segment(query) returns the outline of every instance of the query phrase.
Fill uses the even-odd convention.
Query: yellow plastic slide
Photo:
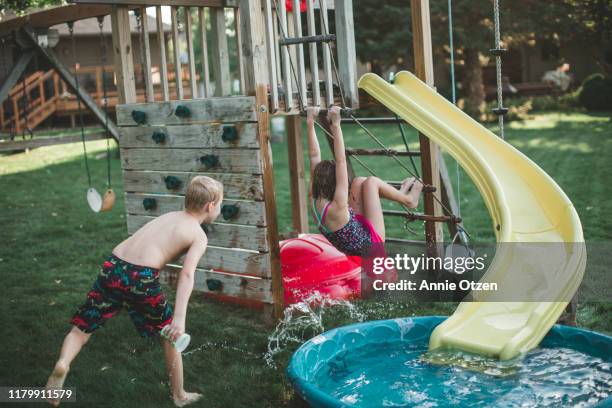
[[[527,157],[474,120],[409,72],[398,73],[393,85],[371,72],[362,76],[358,85],[383,104],[436,143],[457,160],[479,189],[492,219],[498,243],[513,243],[499,244],[495,256],[481,281],[497,282],[499,292],[506,291],[507,299],[500,292],[493,297],[504,301],[493,301],[485,295],[474,294],[475,302],[462,302],[452,316],[435,329],[430,339],[430,350],[441,347],[453,348],[499,358],[503,360],[511,359],[536,347],[559,317],[582,281],[586,263],[586,253],[580,220],[571,202],[553,179]],[[553,247],[550,252],[542,250],[549,242]]]

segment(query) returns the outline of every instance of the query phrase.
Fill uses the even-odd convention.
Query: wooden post
[[[197,92],[197,84],[196,77],[195,60],[193,39],[192,24],[191,7],[184,7],[185,14],[186,18],[186,35],[188,54],[188,61],[190,77],[190,85],[191,99],[194,99],[198,97]]]
[[[342,62],[338,66],[339,74],[339,85],[342,89],[345,100],[349,107],[356,109],[359,107],[359,101],[356,78],[357,74],[356,69],[357,64],[356,61],[353,14],[353,0],[335,0],[335,22],[337,41],[336,40],[338,61]]]
[[[240,29],[240,14],[238,10],[234,8],[234,18],[236,38],[237,54],[238,67],[239,75],[240,92],[242,95],[245,91],[244,83],[244,69],[243,65],[242,44],[242,37]]]
[[[210,97],[210,81],[209,64],[208,55],[207,36],[207,32],[205,16],[205,10],[203,7],[199,7],[198,12],[199,22],[201,41],[201,58],[202,70],[200,74],[203,83],[204,91],[203,97]]]
[[[5,98],[9,95],[11,90],[17,83],[22,74],[25,70],[28,64],[34,55],[34,51],[30,50],[27,50],[20,55],[18,60],[13,66],[9,74],[5,78],[4,82],[0,88],[0,103],[4,102]]]
[[[258,138],[261,150],[264,194],[265,205],[271,269],[273,305],[271,310],[266,311],[266,315],[278,320],[282,315],[284,300],[280,262],[279,241],[276,207],[274,178],[271,153],[267,88],[268,67],[266,54],[265,31],[262,0],[240,0],[239,5],[244,62],[245,84],[245,95],[255,95],[256,99],[258,126]]]
[[[145,102],[154,102],[154,92],[151,71],[151,64],[150,45],[149,36],[148,17],[146,13],[146,7],[140,7],[141,33],[143,39],[142,43],[141,56],[142,69],[144,73],[145,91]]]
[[[429,8],[429,0],[411,0],[413,42],[415,65],[415,73],[417,77],[432,87],[434,83],[432,48]],[[439,166],[440,154],[439,147],[433,143],[423,134],[419,133],[423,182],[436,187],[436,192],[424,195],[424,210],[425,214],[437,216],[443,215],[442,208],[438,201],[434,200],[433,195],[440,199],[440,171]],[[425,234],[429,256],[439,256],[442,252],[441,247],[443,240],[443,228],[441,223],[426,221],[425,226]]]
[[[159,44],[160,60],[161,71],[160,74],[160,79],[162,86],[162,95],[164,101],[169,101],[169,94],[168,75],[167,62],[165,40],[165,36],[164,29],[161,12],[161,6],[156,6],[156,15],[157,35]]]
[[[274,34],[274,19],[272,13],[272,5],[271,0],[265,0],[266,40],[269,71],[269,77],[271,101],[271,107],[272,113],[278,112],[279,106],[278,82],[277,75],[277,66],[276,61],[277,55],[277,47],[276,38]]]
[[[215,83],[215,96],[226,96],[231,94],[230,86],[229,55],[225,22],[225,13],[224,8],[216,8],[211,10],[212,18],[211,22],[213,51],[212,55],[213,63],[213,71]]]
[[[70,88],[74,92],[80,97],[84,105],[93,113],[96,118],[108,131],[118,141],[119,132],[117,127],[113,121],[108,121],[105,114],[87,92],[81,87],[77,88],[75,78],[67,67],[61,61],[51,48],[43,47],[38,44],[35,33],[31,27],[23,27],[22,29],[29,38],[33,45],[39,52],[59,74]],[[130,95],[126,92],[120,93],[120,97],[126,97]],[[130,103],[135,102],[135,88],[132,88],[134,91],[132,95],[133,99]],[[131,58],[131,47],[128,47],[128,51]],[[124,92],[130,89],[123,88]],[[120,76],[118,69],[117,76]],[[132,80],[133,78],[133,68],[132,70]],[[120,102],[124,104],[129,102]]]
[[[171,6],[171,19],[173,44],[174,64],[176,87],[176,91],[177,99],[181,100],[184,99],[184,93],[182,85],[182,71],[180,55],[180,41],[178,28],[177,7]]]
[[[293,52],[297,54],[297,81],[296,88],[300,89],[301,101],[301,106],[306,107],[308,103],[307,98],[307,92],[305,72],[305,61],[303,44],[298,44],[297,49]],[[293,0],[293,32],[295,37],[302,37],[302,27],[301,21],[300,0]]]
[[[293,229],[299,233],[308,233],[309,226],[308,221],[308,193],[306,188],[305,169],[303,146],[302,136],[301,119],[299,115],[291,115],[286,117],[286,123],[288,131],[288,148],[290,179],[292,214],[292,221]]]
[[[13,96],[12,98],[13,106],[13,115],[15,127],[15,132],[20,134],[21,130],[21,123],[20,114],[17,102],[18,98],[17,96]]]
[[[284,83],[285,103],[285,111],[289,112],[293,106],[292,75],[290,65],[290,55],[288,46],[281,46],[281,50],[283,71],[282,75]],[[281,1],[276,3],[281,10],[277,10],[280,19],[279,32],[279,38],[288,37],[288,28],[286,10],[286,5],[284,1]]]
[[[312,92],[312,104],[315,106],[320,106],[319,74],[317,51],[317,44],[314,42],[309,44],[309,50]],[[308,35],[312,36],[316,35],[316,28],[314,10],[314,6],[311,1],[307,1],[307,21]]]
[[[121,6],[115,5],[112,7],[111,18],[113,49],[114,63],[120,104],[136,103],[136,90],[130,26],[128,10],[128,6]]]
[[[96,93],[95,98],[99,105],[103,103],[102,98],[102,83],[101,70],[103,70],[103,66],[102,68],[98,67],[95,67],[95,73],[96,89]]]
[[[53,97],[56,98],[59,96],[59,77],[56,71],[54,71],[53,76],[53,86],[54,92]]]
[[[327,42],[322,44],[324,68],[324,75],[326,94],[326,108],[330,108],[334,103],[333,84],[331,58],[331,48],[329,42]],[[327,3],[326,0],[320,0],[321,7],[320,12],[321,28],[322,34],[329,34],[329,27]]]

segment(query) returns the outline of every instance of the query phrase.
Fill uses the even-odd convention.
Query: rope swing
[[[83,112],[81,103],[79,77],[79,65],[76,55],[76,43],[74,35],[74,22],[68,22],[69,35],[71,40],[77,103],[77,109],[83,150],[83,154],[88,182],[87,201],[91,209],[96,213],[101,212],[110,211],[114,205],[115,201],[115,194],[111,187],[110,158],[110,136],[107,131],[107,147],[106,151],[107,167],[107,188],[103,198],[99,193],[92,185],[91,174],[88,160],[84,129]],[[106,87],[106,82],[104,76],[104,68],[106,47],[103,36],[103,17],[99,17],[98,21],[100,33],[101,45],[101,58],[103,74],[102,78],[103,88],[106,130],[108,129],[108,103]]]
[[[498,106],[492,110],[498,117],[500,131],[499,136],[504,140],[504,116],[509,110],[503,106],[502,83],[502,55],[506,53],[507,49],[501,47],[501,42],[499,10],[499,0],[494,0],[494,22],[495,44],[495,48],[490,50],[490,53],[495,56],[496,64],[496,74],[497,96],[497,102]]]

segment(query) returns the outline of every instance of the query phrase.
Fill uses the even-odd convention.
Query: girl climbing
[[[314,216],[321,233],[338,249],[346,254],[364,256],[368,254],[373,244],[385,242],[385,229],[381,198],[389,199],[410,208],[417,207],[423,184],[413,178],[404,179],[399,190],[376,177],[359,177],[349,180],[342,130],[340,124],[340,107],[333,107],[327,112],[334,140],[335,161],[329,160],[322,160],[314,126],[320,108],[310,106],[307,110],[307,126],[311,175],[311,186],[310,191]]]

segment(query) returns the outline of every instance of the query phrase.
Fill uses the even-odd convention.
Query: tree
[[[18,14],[23,14],[28,10],[34,8],[41,8],[53,5],[58,5],[66,3],[64,0],[4,0],[0,9],[0,14],[4,14],[9,10],[13,11]]]
[[[610,37],[612,22],[612,0],[564,0],[549,2],[534,0],[500,0],[500,13],[502,40],[502,47],[507,48],[527,43],[531,44],[546,40],[557,42],[573,39],[587,40],[595,50],[600,50],[604,44],[611,44]],[[398,65],[409,69],[413,67],[410,4],[407,0],[391,0],[382,5],[377,0],[360,0],[354,11],[355,17],[357,53],[361,60],[373,62],[373,70],[381,71],[401,61]],[[483,109],[485,96],[482,75],[482,65],[490,60],[488,50],[494,47],[493,0],[453,0],[453,30],[457,64],[463,68],[463,92],[466,99],[466,109],[474,114]],[[447,0],[430,0],[430,10],[434,58],[448,58],[448,17]],[[604,65],[604,57],[599,64]],[[609,53],[612,60],[612,48]]]

